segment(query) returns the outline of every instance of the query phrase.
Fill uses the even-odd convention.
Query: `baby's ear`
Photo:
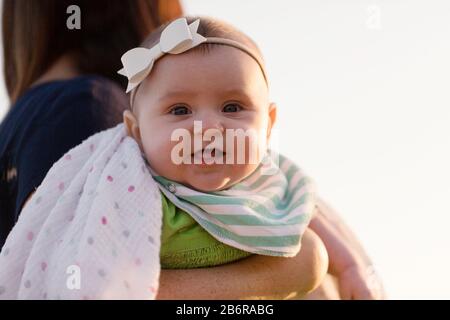
[[[132,137],[133,138],[140,144],[141,144],[140,131],[138,124],[138,122],[134,114],[129,110],[125,110],[123,113],[123,122],[125,127],[127,131],[128,136]]]
[[[271,102],[269,106],[269,110],[268,111],[269,115],[269,119],[267,135],[267,139],[269,139],[271,134],[272,128],[276,121],[277,111],[277,105],[273,102]]]

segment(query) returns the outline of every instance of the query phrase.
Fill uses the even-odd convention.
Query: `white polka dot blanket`
[[[157,185],[147,169],[138,146],[134,140],[126,136],[125,126],[121,125],[92,136],[66,154],[53,165],[42,183],[25,206],[0,253],[0,299],[154,299],[157,293],[160,269],[159,254],[161,231],[161,196]]]

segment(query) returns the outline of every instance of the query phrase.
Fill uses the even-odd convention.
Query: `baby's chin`
[[[236,179],[228,174],[225,173],[221,170],[206,170],[192,170],[186,171],[182,179],[181,183],[194,189],[203,192],[213,192],[226,189],[235,183],[236,183]]]
[[[213,192],[223,190],[229,188],[233,184],[229,178],[219,177],[209,177],[205,175],[200,177],[192,178],[185,182],[185,184],[196,190],[203,192]]]
[[[227,189],[244,179],[256,169],[256,166],[250,165],[236,165],[223,167],[226,165],[214,165],[210,167],[206,166],[194,167],[196,165],[190,165],[190,169],[186,170],[181,183],[199,191],[206,192],[214,192]]]

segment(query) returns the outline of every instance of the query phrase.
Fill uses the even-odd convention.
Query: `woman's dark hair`
[[[121,67],[120,56],[131,48],[139,45],[148,34],[157,27],[181,15],[182,9],[179,0],[20,0],[3,0],[3,10],[2,14],[3,24],[4,75],[7,91],[12,103],[20,96],[59,58],[64,54],[69,53],[74,57],[77,68],[81,73],[102,75],[115,81],[122,86],[126,86],[126,79],[116,73]],[[81,29],[69,29],[66,24],[72,13],[67,13],[67,8],[72,5],[77,5],[80,9],[81,15]]]

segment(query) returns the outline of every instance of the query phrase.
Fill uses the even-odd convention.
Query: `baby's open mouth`
[[[205,148],[191,154],[191,157],[192,163],[197,164],[213,164],[217,163],[221,164],[224,163],[224,157],[226,153],[222,150],[217,148]]]

